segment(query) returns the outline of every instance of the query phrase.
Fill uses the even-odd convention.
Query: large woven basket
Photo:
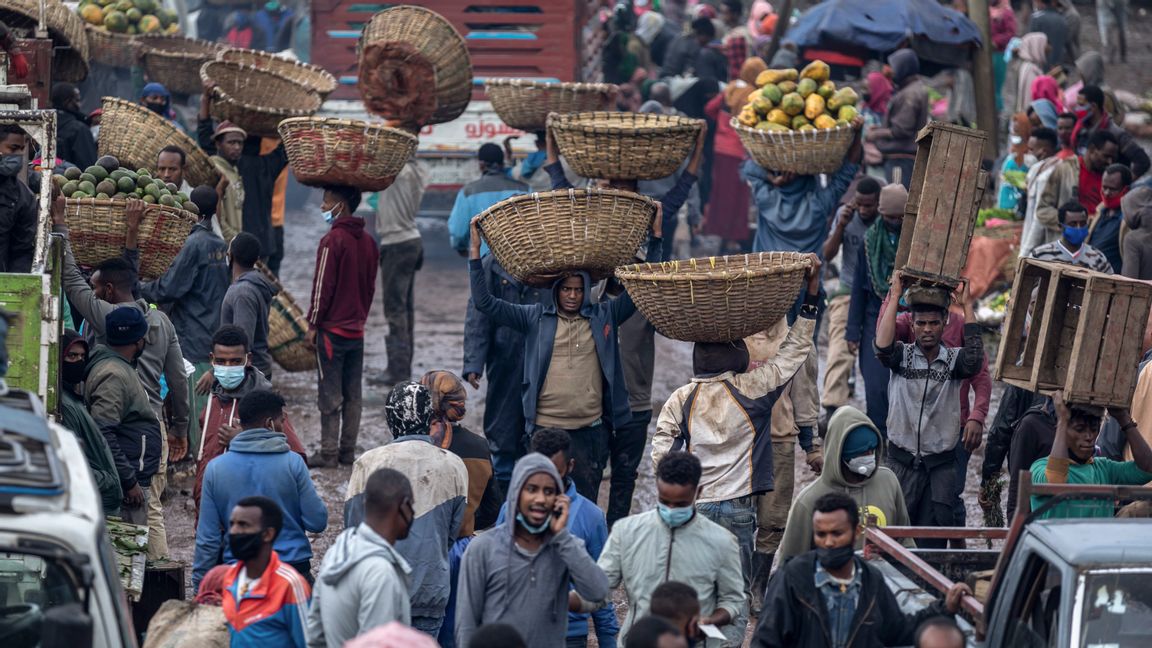
[[[417,137],[406,131],[361,121],[330,118],[302,117],[283,120],[278,129],[284,143],[289,163],[297,180],[303,184],[312,186],[347,185],[366,191],[380,191],[388,187],[411,157],[417,147]]]
[[[125,213],[127,200],[66,199],[65,217],[70,233],[71,246],[78,265],[95,266],[110,258],[120,258],[125,241],[127,228]],[[140,254],[139,276],[143,280],[157,279],[168,269],[185,242],[197,218],[188,212],[176,208],[159,205],[149,205],[139,229],[138,247]]]
[[[622,112],[590,112],[569,114],[551,114],[548,119],[548,127],[554,134],[559,150],[575,173],[586,178],[652,180],[672,175],[692,151],[704,121],[671,115]]]
[[[174,35],[146,35],[135,38],[145,70],[150,80],[162,82],[172,93],[191,95],[200,93],[202,89],[200,70],[203,64],[214,59],[225,46],[220,44]]]
[[[734,118],[729,122],[740,138],[745,148],[753,160],[762,167],[775,171],[809,175],[836,172],[844,163],[846,154],[855,136],[855,130],[849,126],[840,126],[836,128],[805,131],[776,131],[755,129],[742,125]]]
[[[112,67],[121,68],[133,68],[138,62],[135,41],[136,36],[112,32],[86,23],[85,28],[87,35],[91,60],[98,63]]]
[[[548,115],[553,112],[564,113],[603,111],[611,109],[619,88],[612,84],[590,83],[552,83],[520,79],[487,79],[486,84],[486,93],[495,111],[508,126],[527,131],[537,131],[546,128]]]
[[[186,152],[185,180],[190,186],[209,185],[215,186],[218,180],[218,173],[207,155],[195,142],[167,119],[136,103],[112,97],[102,97],[103,115],[98,140],[99,155],[111,155],[117,158],[121,165],[133,169],[155,169],[158,154],[165,146],[174,145]]]
[[[803,254],[792,252],[763,252],[757,253],[632,265],[618,269],[615,274],[625,285],[636,306],[663,336],[693,342],[726,342],[742,339],[767,328],[783,317],[796,301],[810,263]]]
[[[482,213],[478,225],[487,243],[503,267],[520,281],[536,285],[543,285],[565,272],[581,270],[589,272],[595,280],[610,276],[617,266],[634,261],[656,212],[656,203],[645,196],[625,191],[606,189],[570,189],[515,196],[498,203]]]
[[[85,79],[89,71],[89,45],[82,18],[58,0],[43,0],[46,26],[55,46],[52,56],[52,81],[77,83]],[[9,28],[35,30],[39,22],[41,0],[4,0],[0,5],[0,18]]]
[[[210,109],[212,116],[220,121],[229,120],[246,130],[249,135],[276,137],[278,124],[285,119],[308,116],[319,110],[322,100],[317,93],[298,83],[268,71],[237,63],[218,61],[210,61],[201,67],[200,74],[204,83],[215,83]]]
[[[247,65],[271,72],[315,91],[323,100],[337,88],[338,80],[326,70],[315,65],[278,56],[271,53],[251,49],[229,48],[219,52],[217,60]]]
[[[449,22],[437,13],[421,7],[405,5],[388,8],[375,14],[362,32],[359,49],[359,89],[366,107],[375,114],[407,124],[423,125],[450,122],[463,113],[471,98],[473,78],[470,56],[465,41]]]
[[[277,290],[270,307],[268,341],[269,351],[275,361],[286,371],[293,372],[312,371],[318,367],[318,360],[315,349],[307,344],[306,335],[309,328],[305,314],[278,280],[262,262],[256,265]]]

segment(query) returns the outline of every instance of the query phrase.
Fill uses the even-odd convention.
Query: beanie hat
[[[841,456],[845,460],[862,454],[878,447],[878,434],[870,427],[862,425],[856,427],[849,432],[846,437],[842,447]]]
[[[884,186],[881,190],[879,200],[879,210],[882,215],[890,216],[903,215],[908,197],[908,191],[902,184],[896,183]]]
[[[246,131],[230,121],[225,120],[218,124],[213,134],[213,140],[219,139],[219,138],[228,133],[238,133],[246,139],[247,135]]]
[[[424,385],[410,381],[405,381],[394,386],[387,396],[385,407],[386,421],[394,437],[423,434],[428,434],[433,413],[431,393]]]
[[[148,324],[143,314],[135,307],[121,307],[109,312],[105,318],[106,339],[109,346],[125,346],[133,344],[145,337],[148,331]]]

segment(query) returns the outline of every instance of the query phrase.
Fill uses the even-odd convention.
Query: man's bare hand
[[[974,452],[981,446],[983,438],[983,424],[978,421],[970,420],[964,424],[963,439],[964,447],[970,453]]]
[[[137,508],[143,505],[145,497],[142,489],[139,484],[135,484],[133,487],[124,493],[123,503],[131,508]]]
[[[314,327],[307,332],[305,336],[305,340],[307,345],[314,349],[316,348],[317,331]]]
[[[61,194],[57,194],[53,199],[50,208],[51,215],[53,224],[57,226],[66,226],[66,198]]]
[[[480,377],[478,374],[469,372],[471,373],[466,374],[465,379],[473,388],[478,390],[480,386]]]
[[[859,342],[847,341],[846,343],[848,348],[853,355],[858,354],[859,350]]]
[[[222,446],[228,446],[237,434],[241,431],[239,427],[228,425],[221,425],[218,429],[218,440]]]
[[[148,204],[142,200],[134,199],[128,199],[125,210],[125,218],[127,227],[130,232],[138,232],[147,210]]]
[[[654,238],[663,238],[663,204],[660,202],[656,202],[656,211],[652,223],[652,232]]]
[[[169,455],[168,460],[171,465],[178,462],[186,456],[188,451],[188,441],[186,437],[182,438],[168,434]]]
[[[195,386],[195,392],[200,395],[208,395],[215,380],[213,372],[209,371],[204,373],[197,382]]]
[[[820,475],[822,472],[824,461],[822,452],[811,453],[806,460],[808,466],[815,474]]]
[[[973,592],[969,586],[963,583],[955,583],[949,590],[946,595],[945,606],[950,614],[956,614],[960,609],[961,602],[964,596],[973,596]]]
[[[820,258],[816,254],[810,253],[805,255],[811,265],[806,271],[805,275],[808,281],[808,294],[815,295],[819,294],[820,284],[820,272],[822,265]]]

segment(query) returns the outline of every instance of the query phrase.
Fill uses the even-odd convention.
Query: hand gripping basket
[[[800,252],[761,252],[757,253],[631,265],[617,269],[616,276],[622,281],[638,308],[661,334],[669,338],[693,342],[728,342],[744,338],[768,328],[786,314],[798,298],[810,261]]]
[[[305,314],[277,279],[264,264],[258,262],[257,266],[277,290],[270,305],[268,343],[269,351],[275,361],[285,370],[291,372],[299,372],[317,370],[318,360],[315,349],[307,344],[306,335],[309,328]]]
[[[471,98],[473,78],[469,52],[464,40],[448,21],[435,12],[420,7],[404,5],[389,8],[375,14],[362,32],[359,49],[359,89],[366,108],[375,114],[407,124],[422,125],[450,122],[463,113]]]
[[[619,88],[612,84],[588,83],[552,83],[520,79],[486,79],[486,93],[495,111],[508,126],[526,131],[537,131],[546,128],[548,114],[553,112],[562,113],[603,111],[611,109]]]
[[[50,37],[54,43],[52,58],[52,82],[80,82],[87,77],[89,70],[89,44],[84,22],[79,15],[58,0],[4,0],[0,5],[0,18],[9,28],[35,30],[39,24],[40,6],[44,7],[44,21]]]
[[[186,153],[185,179],[191,187],[208,184],[214,186],[218,180],[218,173],[207,155],[192,139],[167,119],[136,103],[112,97],[102,97],[103,118],[98,140],[99,156],[110,155],[116,157],[122,166],[133,169],[155,168],[158,154],[165,146],[176,145]]]
[[[338,84],[337,79],[327,71],[315,65],[293,60],[270,53],[256,50],[236,48],[230,48],[219,51],[217,60],[247,65],[271,72],[315,91],[323,100],[335,90]]]
[[[300,84],[272,72],[237,63],[218,61],[211,61],[201,67],[200,74],[204,83],[216,83],[210,109],[214,119],[231,121],[247,131],[249,135],[274,137],[278,135],[277,126],[285,119],[312,115],[320,108],[322,101],[316,92]]]
[[[411,157],[417,147],[417,138],[407,131],[361,121],[331,118],[299,117],[282,121],[278,129],[286,150],[289,163],[298,181],[305,185],[318,186],[335,184],[355,187],[365,191],[380,191],[388,187]]]
[[[857,132],[851,126],[839,126],[833,129],[821,129],[805,131],[777,131],[756,129],[742,125],[734,117],[729,124],[737,133],[744,147],[755,162],[766,169],[782,172],[790,172],[802,175],[811,175],[836,172],[845,163],[845,157]]]
[[[554,134],[559,150],[575,173],[586,178],[652,180],[672,175],[692,151],[704,123],[700,120],[670,115],[621,112],[589,112],[568,114],[551,114],[548,119],[548,127]]]
[[[616,267],[635,260],[638,250],[644,242],[657,207],[654,201],[642,195],[613,189],[570,189],[516,196],[500,202],[482,213],[478,225],[485,240],[503,267],[520,281],[534,285],[545,285],[565,272],[585,270],[596,280],[610,276]]]
[[[121,257],[126,237],[127,223],[125,216],[127,200],[79,199],[66,199],[65,215],[72,249],[78,265],[95,266],[108,259]],[[179,252],[198,219],[190,213],[177,208],[159,205],[148,205],[138,233],[138,247],[140,254],[140,280],[157,279],[167,270]]]
[[[220,44],[174,35],[145,35],[135,37],[145,71],[149,78],[163,83],[167,89],[174,93],[189,95],[199,94],[202,90],[202,84],[199,72],[203,64],[214,59],[224,46]]]
[[[121,68],[131,68],[135,66],[137,61],[137,52],[134,35],[115,33],[93,25],[85,25],[89,46],[89,50],[92,61],[112,67]]]

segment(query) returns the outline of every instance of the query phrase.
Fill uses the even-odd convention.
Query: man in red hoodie
[[[363,219],[353,214],[361,202],[360,190],[345,186],[330,186],[323,189],[322,216],[332,227],[319,243],[308,319],[309,323],[308,342],[318,349],[319,365],[319,388],[318,403],[321,414],[321,450],[307,460],[310,467],[333,467],[337,464],[352,464],[355,459],[355,447],[360,425],[365,323],[373,300],[379,253],[375,243],[365,229]]]

